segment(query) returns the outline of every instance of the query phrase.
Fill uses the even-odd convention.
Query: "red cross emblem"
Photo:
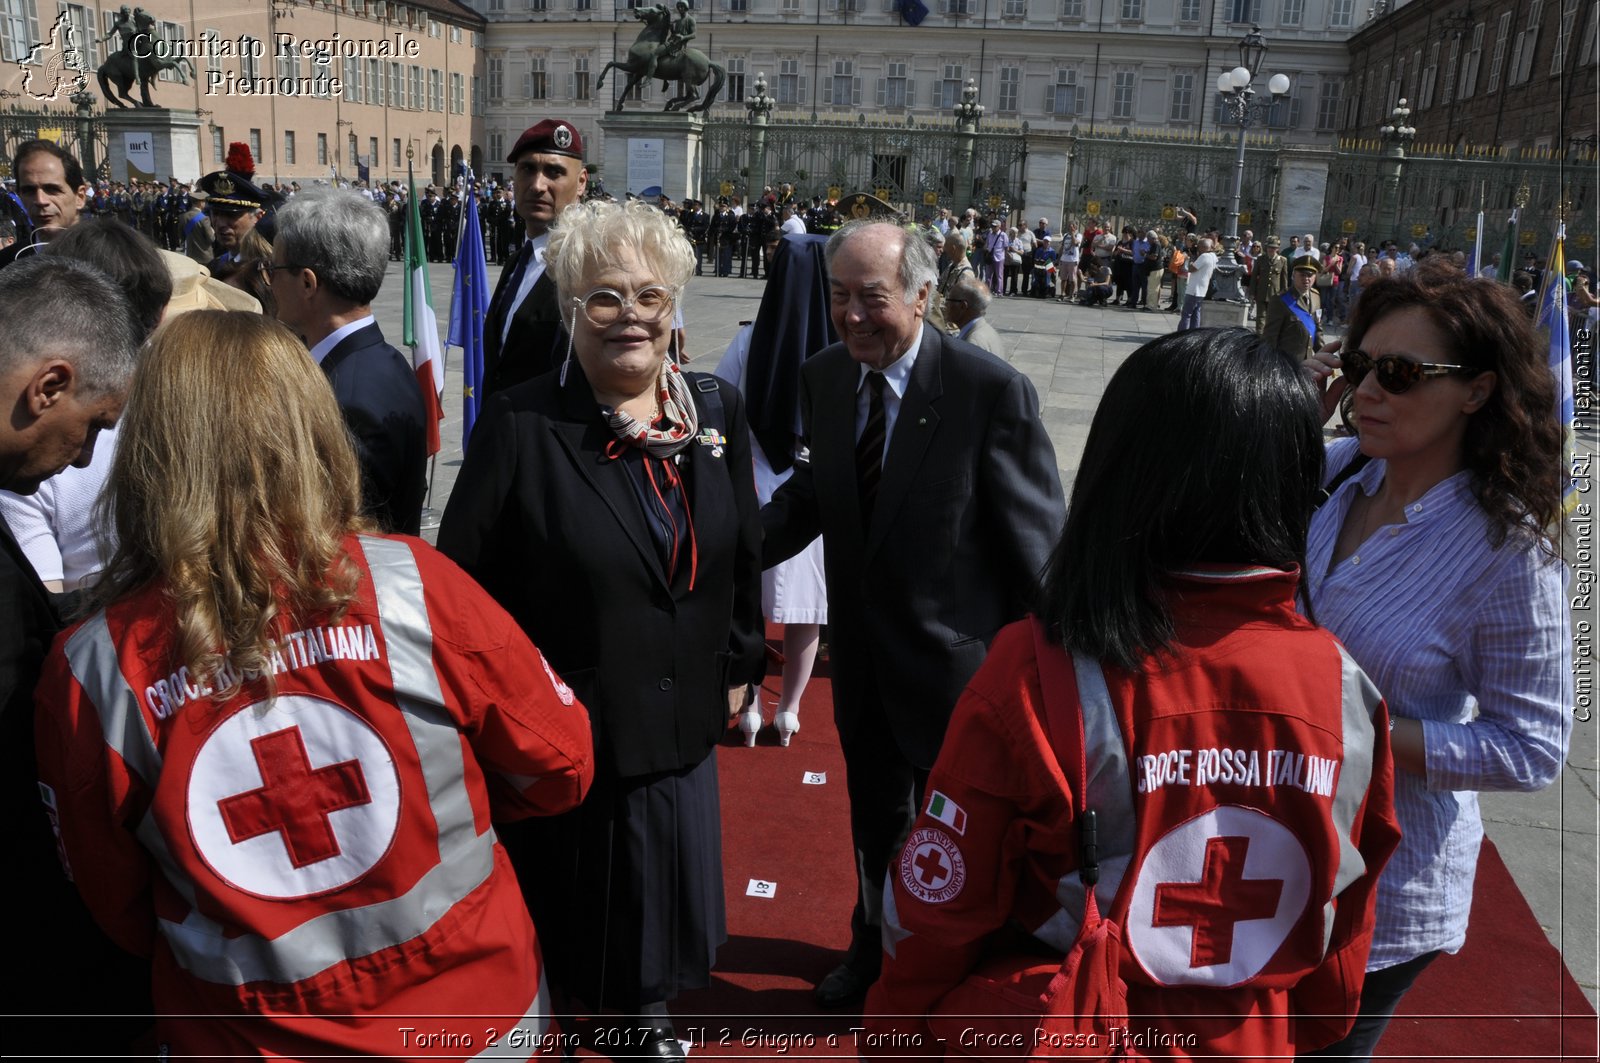
[[[1150,846],[1138,864],[1124,928],[1127,944],[1143,968],[1158,984],[1230,987],[1250,982],[1270,963],[1297,928],[1321,938],[1312,896],[1311,865],[1303,842],[1287,826],[1258,809],[1222,804],[1171,829]]]
[[[1245,880],[1242,875],[1250,840],[1246,837],[1221,837],[1208,840],[1200,883],[1166,883],[1156,886],[1153,920],[1154,926],[1194,926],[1190,965],[1198,967],[1230,962],[1236,922],[1269,918],[1275,913],[1283,888],[1283,881]]]
[[[261,787],[220,800],[217,806],[230,837],[236,844],[265,834],[280,832],[294,868],[300,868],[339,855],[341,849],[328,817],[334,812],[366,804],[371,800],[357,759],[313,769],[299,729],[292,727],[253,739],[251,745],[263,782]]]
[[[345,887],[370,871],[390,850],[400,826],[401,782],[395,756],[382,734],[358,713],[328,700],[300,693],[281,693],[271,701],[245,706],[225,717],[207,734],[193,756],[185,791],[187,820],[195,851],[205,864],[233,889],[258,897],[285,899],[309,897]]]
[[[937,828],[923,828],[913,832],[902,852],[899,871],[902,886],[916,897],[928,903],[943,903],[957,896],[963,888],[966,876],[964,858],[956,845],[947,834]]]
[[[950,877],[950,869],[947,862],[937,848],[932,846],[925,846],[918,852],[913,862],[920,881],[930,889],[937,889]]]

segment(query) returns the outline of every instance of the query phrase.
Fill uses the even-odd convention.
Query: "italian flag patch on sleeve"
[[[967,818],[965,811],[957,804],[942,793],[936,790],[931,794],[926,811],[930,817],[949,827],[959,835],[964,835]]]

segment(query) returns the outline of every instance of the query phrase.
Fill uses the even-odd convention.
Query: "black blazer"
[[[624,777],[676,770],[699,763],[726,732],[728,688],[760,680],[764,667],[764,626],[761,614],[759,518],[742,400],[736,388],[716,381],[725,415],[720,443],[709,438],[704,397],[696,390],[702,437],[681,451],[698,556],[693,591],[687,562],[669,582],[626,469],[603,453],[615,436],[603,422],[587,380],[574,361],[565,388],[552,373],[493,397],[478,422],[440,527],[438,545],[512,614],[590,711],[598,765]],[[692,383],[714,377],[688,374]]]
[[[870,529],[861,528],[854,455],[859,367],[841,343],[826,348],[804,363],[801,408],[811,453],[763,510],[764,565],[771,566],[797,553],[820,532],[823,536],[837,724],[844,738],[874,702],[881,704],[903,756],[924,769],[932,767],[957,697],[983,660],[998,628],[1023,616],[1066,516],[1053,447],[1040,420],[1038,396],[1028,378],[988,352],[924,326],[921,345],[890,440]]]
[[[4,981],[8,1010],[19,1014],[128,1015],[128,1020],[92,1022],[79,1028],[90,1041],[79,1050],[92,1055],[126,1052],[149,1012],[150,962],[121,951],[95,924],[60,864],[56,839],[37,780],[34,691],[45,656],[62,623],[51,598],[4,522],[0,517],[0,715],[0,808],[7,822],[7,885],[18,911],[28,912],[12,926],[10,946],[29,960],[8,972]],[[61,1020],[31,1022],[18,1018],[9,1021],[7,1048],[18,1053],[59,1051]]]
[[[376,322],[343,338],[321,362],[355,442],[361,468],[363,512],[375,519],[383,531],[419,535],[426,490],[427,441],[426,412],[418,379],[410,361],[386,342]]]
[[[502,349],[501,333],[504,326],[506,306],[515,294],[507,288],[516,263],[514,257],[506,263],[498,281],[485,322],[484,398],[522,382],[544,374],[561,362],[566,355],[567,339],[555,283],[547,271],[540,277],[516,312]]]

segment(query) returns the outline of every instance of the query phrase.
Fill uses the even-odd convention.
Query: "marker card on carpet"
[[[810,785],[825,785],[827,781],[827,777],[826,772],[804,772],[802,778],[803,784]]]
[[[776,896],[776,882],[755,879],[751,879],[747,887],[746,895],[751,897],[772,898]]]

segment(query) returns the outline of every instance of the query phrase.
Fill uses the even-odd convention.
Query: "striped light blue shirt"
[[[1335,633],[1385,696],[1391,715],[1423,721],[1426,777],[1396,768],[1394,790],[1403,840],[1380,878],[1375,935],[1367,969],[1387,968],[1435,949],[1455,953],[1464,943],[1482,831],[1476,791],[1535,791],[1555,781],[1565,762],[1571,728],[1570,619],[1565,600],[1566,566],[1525,538],[1509,537],[1498,551],[1489,545],[1489,520],[1471,492],[1470,473],[1463,471],[1438,484],[1407,508],[1403,525],[1381,527],[1330,572],[1331,554],[1356,490],[1372,495],[1382,483],[1387,463],[1376,459],[1340,488],[1312,519],[1305,581],[1317,622]],[[1356,457],[1359,441],[1349,438],[1328,446],[1329,478]]]

